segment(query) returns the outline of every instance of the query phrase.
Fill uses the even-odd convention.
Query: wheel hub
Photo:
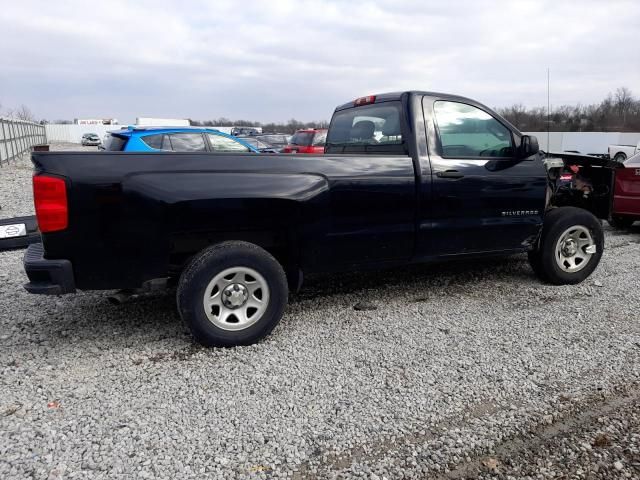
[[[222,302],[224,306],[230,309],[236,309],[241,307],[248,301],[249,295],[247,288],[243,284],[237,283],[233,283],[224,288],[222,295]]]
[[[269,306],[270,292],[268,284],[264,277],[254,269],[244,266],[234,266],[226,269],[216,274],[209,283],[204,291],[203,300],[204,310],[210,322],[218,328],[228,331],[240,331],[249,328],[261,319]]]
[[[555,256],[558,267],[563,271],[569,273],[575,273],[586,267],[590,262],[592,257],[597,251],[596,245],[589,229],[582,225],[575,225],[565,230],[556,243],[555,251],[556,250]]]
[[[562,250],[563,254],[567,257],[571,257],[575,256],[577,252],[577,247],[578,249],[576,242],[573,238],[568,238],[564,243]]]

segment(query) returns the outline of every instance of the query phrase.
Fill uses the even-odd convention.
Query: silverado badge
[[[508,216],[525,216],[538,215],[540,211],[536,210],[509,210],[507,211],[502,211],[501,213],[503,217]]]

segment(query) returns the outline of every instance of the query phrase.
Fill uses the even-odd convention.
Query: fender
[[[273,174],[261,172],[242,172],[181,171],[177,172],[156,172],[133,174],[123,179],[123,194],[131,211],[128,215],[136,219],[145,218],[142,237],[135,241],[154,243],[163,238],[166,243],[158,246],[157,253],[162,256],[169,252],[169,265],[179,270],[189,257],[211,244],[218,242],[234,231],[234,238],[252,242],[269,251],[285,265],[299,264],[299,244],[304,241],[307,247],[325,236],[327,228],[322,222],[328,217],[328,201],[329,183],[324,176],[317,174]]]

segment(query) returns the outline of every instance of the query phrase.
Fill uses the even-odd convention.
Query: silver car
[[[94,133],[85,133],[87,134],[83,134],[82,138],[81,143],[84,146],[100,146],[102,142],[101,141],[98,135]]]

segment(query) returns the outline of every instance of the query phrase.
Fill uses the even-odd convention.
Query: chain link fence
[[[0,167],[30,152],[35,145],[46,144],[47,140],[45,126],[35,123],[27,121],[3,118],[0,117]]]

